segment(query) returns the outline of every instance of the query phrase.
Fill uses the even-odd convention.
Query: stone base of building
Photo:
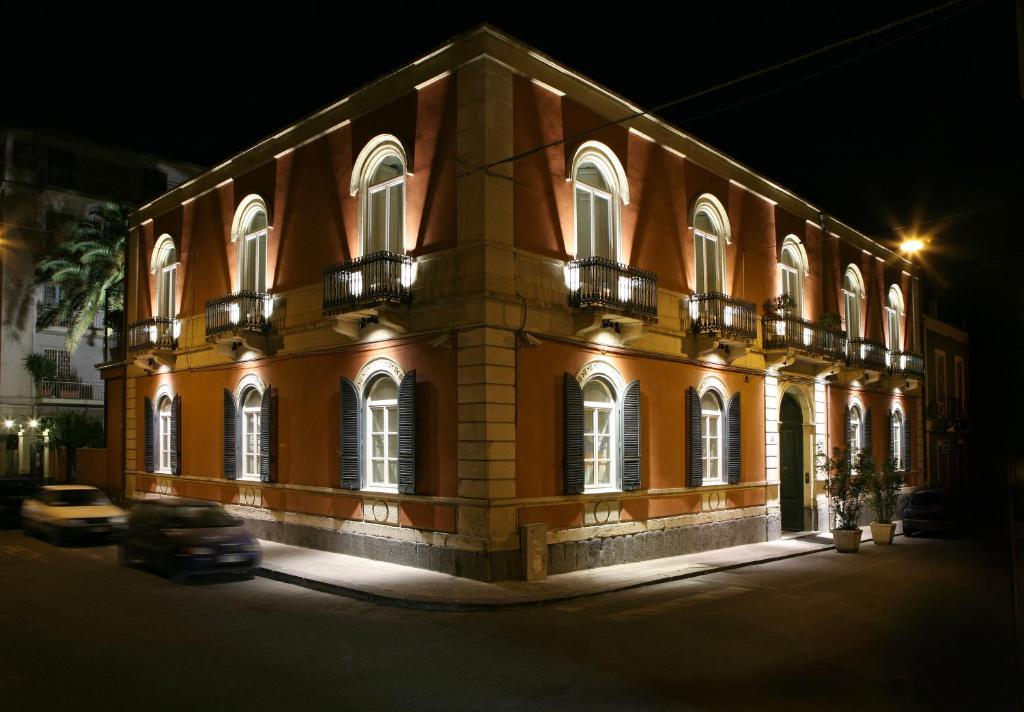
[[[487,582],[522,579],[523,574],[520,551],[479,552],[349,532],[342,532],[280,521],[245,518],[245,526],[256,537],[286,544],[338,553],[424,569]],[[686,554],[776,539],[781,535],[781,519],[776,513],[713,523],[679,527],[635,534],[548,545],[549,575]]]
[[[279,521],[244,518],[246,528],[256,537],[285,544],[338,553],[435,571],[456,576],[489,582],[524,578],[519,550],[484,552],[458,549],[365,534],[339,531]]]
[[[705,524],[678,527],[630,535],[593,539],[549,545],[549,575],[681,555],[776,539],[781,535],[781,520],[778,514],[769,514]]]

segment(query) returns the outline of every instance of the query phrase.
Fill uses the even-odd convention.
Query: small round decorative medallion
[[[379,523],[384,523],[388,521],[389,509],[387,502],[380,500],[378,500],[373,502],[371,509],[374,520]]]
[[[608,501],[603,501],[595,504],[593,513],[594,521],[598,524],[607,524],[610,520],[611,514],[614,502]]]

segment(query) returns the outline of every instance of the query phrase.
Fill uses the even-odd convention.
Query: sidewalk
[[[672,581],[829,550],[833,548],[831,533],[818,533],[795,538],[789,538],[643,562],[604,567],[552,576],[541,582],[510,581],[487,583],[426,570],[262,540],[263,560],[258,575],[324,592],[392,606],[451,611],[479,610],[557,602]],[[861,546],[871,544],[870,532],[866,532]]]

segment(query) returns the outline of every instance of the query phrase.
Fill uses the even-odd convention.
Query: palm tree
[[[69,351],[74,351],[84,334],[92,325],[101,309],[106,312],[106,325],[119,324],[119,319],[111,319],[123,311],[123,294],[120,288],[124,277],[126,231],[128,207],[112,203],[103,203],[92,207],[85,219],[71,225],[65,231],[65,237],[37,264],[33,279],[33,289],[48,282],[59,286],[60,295],[57,303],[42,310],[37,317],[39,326],[48,326],[58,319],[70,324],[66,342]]]

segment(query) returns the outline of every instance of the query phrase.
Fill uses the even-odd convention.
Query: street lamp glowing
[[[4,422],[4,426],[8,429],[9,429],[13,428],[15,422],[11,419],[6,419]]]
[[[900,245],[900,250],[904,253],[910,255],[914,254],[923,249],[925,245],[924,241],[918,238],[907,238]]]
[[[36,419],[31,419],[29,422],[29,427],[32,428],[37,428],[39,425],[39,421]]]

